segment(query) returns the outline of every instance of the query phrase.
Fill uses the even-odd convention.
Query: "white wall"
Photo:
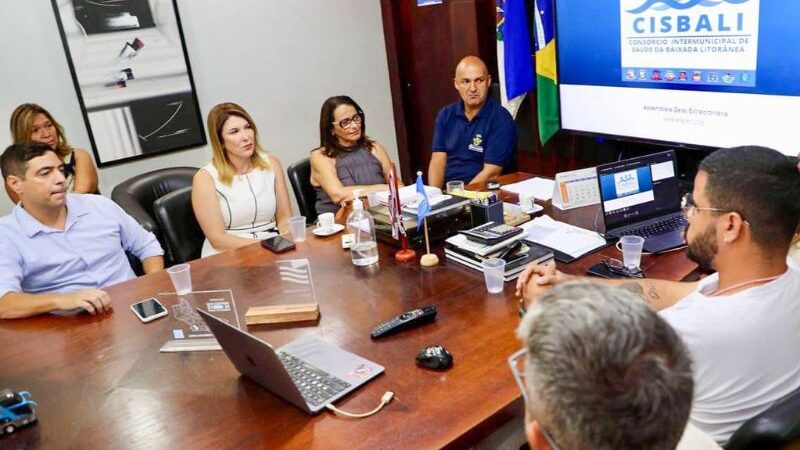
[[[260,141],[267,150],[277,155],[284,167],[307,156],[310,150],[318,145],[319,108],[326,97],[341,94],[351,95],[364,109],[368,119],[368,134],[383,144],[394,161],[398,161],[380,6],[377,0],[178,0],[179,10],[203,121],[212,106],[225,100],[239,103],[249,111],[258,125]],[[0,18],[0,116],[0,149],[11,142],[8,122],[13,108],[24,101],[42,104],[64,126],[69,142],[74,146],[91,150],[56,23],[50,0],[5,0]],[[210,158],[210,147],[203,147],[99,169],[100,189],[107,197],[115,185],[134,175],[159,168],[180,165],[203,166]],[[12,206],[4,192],[0,192],[0,215],[8,214]]]

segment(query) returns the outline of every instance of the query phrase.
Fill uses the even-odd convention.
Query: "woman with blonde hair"
[[[76,193],[97,193],[98,176],[91,157],[87,151],[73,148],[68,144],[63,128],[52,116],[49,112],[39,105],[31,103],[20,104],[13,112],[10,121],[10,130],[14,144],[22,144],[30,142],[39,142],[50,146],[63,162],[68,191]],[[17,203],[19,199],[15,193],[6,186],[6,191],[13,202]]]
[[[256,126],[251,117],[242,107],[234,103],[221,103],[212,108],[208,115],[207,125],[213,156],[211,162],[198,171],[193,180],[192,203],[196,217],[206,237],[202,253],[203,257],[222,251],[233,249],[262,240],[288,230],[288,220],[292,214],[286,183],[281,165],[275,156],[265,152],[259,144]]]

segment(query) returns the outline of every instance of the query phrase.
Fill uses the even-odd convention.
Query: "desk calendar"
[[[566,172],[558,173],[555,177],[555,184],[553,190],[552,205],[561,210],[566,210],[600,203],[600,197],[597,179],[596,168],[591,168],[582,169]]]

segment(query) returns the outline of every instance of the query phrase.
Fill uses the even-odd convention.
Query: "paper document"
[[[450,195],[439,195],[431,197],[430,195],[428,199],[431,209],[435,209],[436,205],[445,201],[454,198]],[[403,205],[406,208],[415,211],[418,209],[419,203],[416,199],[413,201]]]
[[[518,195],[522,193],[526,193],[532,195],[536,198],[542,200],[550,200],[552,197],[555,181],[553,180],[536,177],[524,181],[502,186],[501,190],[513,193]]]
[[[549,216],[545,215],[518,226],[526,230],[528,239],[576,258],[603,246],[607,243],[605,239],[595,232],[578,227],[562,222],[556,221]]]
[[[410,184],[412,185],[405,186],[399,189],[398,193],[401,205],[404,205],[411,202],[415,202],[417,198],[416,184]],[[429,199],[443,195],[441,189],[429,186],[425,186],[425,192]],[[375,195],[377,201],[383,204],[388,204],[389,190],[378,192]]]

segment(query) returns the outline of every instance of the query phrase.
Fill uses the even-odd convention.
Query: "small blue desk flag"
[[[423,223],[423,221],[430,211],[430,204],[425,191],[421,172],[417,172],[416,187],[417,195],[418,193],[417,200],[418,205],[417,208],[417,230],[418,232],[420,227]]]

